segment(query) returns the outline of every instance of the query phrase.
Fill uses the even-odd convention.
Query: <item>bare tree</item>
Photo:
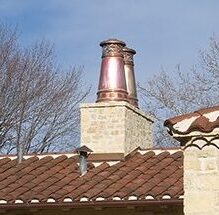
[[[90,90],[83,85],[81,76],[82,72],[81,69],[70,68],[67,72],[58,67],[54,59],[53,48],[48,42],[42,41],[28,48],[24,48],[18,45],[17,31],[5,25],[0,25],[0,149],[2,153],[13,153],[21,151],[24,153],[39,153],[57,150],[67,150],[74,147],[75,141],[78,141],[78,133],[79,117],[78,104],[85,98]]]
[[[139,89],[143,102],[143,108],[156,118],[155,125],[155,130],[154,134],[155,144],[159,146],[164,146],[177,145],[178,143],[173,140],[165,131],[163,125],[163,121],[167,118],[186,113],[199,109],[199,108],[212,106],[219,103],[219,93],[218,89],[219,83],[219,42],[215,36],[211,38],[210,37],[209,46],[207,50],[200,51],[200,59],[199,64],[195,66],[188,72],[182,72],[179,65],[177,66],[175,71],[171,74],[163,70],[159,74],[154,76],[152,80],[143,85],[139,85]]]

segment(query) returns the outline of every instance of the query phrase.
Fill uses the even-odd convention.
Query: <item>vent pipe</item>
[[[132,49],[125,47],[124,49],[123,47],[123,52],[125,65],[124,66],[125,74],[125,78],[127,87],[128,97],[129,103],[138,108],[138,102],[137,95],[136,84],[134,70],[134,59],[133,57],[136,53],[136,51]]]
[[[124,48],[126,44],[123,42],[119,40],[115,39],[110,39],[99,43],[102,48],[102,58],[100,74],[99,85],[97,95],[97,100],[96,102],[119,101],[128,101],[128,96],[125,78],[124,66],[123,49]]]
[[[92,150],[85,146],[81,146],[83,147],[78,148],[75,150],[79,155],[79,167],[81,176],[85,175],[87,172],[87,161],[88,153],[91,153],[92,151]]]
[[[17,163],[20,164],[22,162],[23,158],[23,143],[22,145],[21,143],[17,145]]]

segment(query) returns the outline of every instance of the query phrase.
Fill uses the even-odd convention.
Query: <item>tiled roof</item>
[[[219,128],[219,106],[214,106],[214,107],[202,109],[196,111],[192,113],[182,115],[174,117],[169,119],[164,122],[164,125],[169,128],[169,132],[170,134],[174,133],[179,134],[188,134],[195,131],[206,133],[212,132],[215,128]]]
[[[78,156],[74,154],[59,155],[30,156],[25,158],[22,163],[17,164],[15,157],[4,157],[0,158],[0,207],[7,207],[7,205],[18,205],[25,204],[29,206],[39,204],[61,204],[70,203],[75,204],[85,202],[90,203],[100,201],[127,201],[131,200],[138,201],[158,201],[167,200],[171,201],[181,199],[183,194],[183,156],[182,151],[178,150],[173,151],[137,150],[120,161],[116,161],[106,162],[108,161],[89,162],[89,170],[84,176],[80,176],[78,168]],[[92,155],[94,160],[95,155]]]

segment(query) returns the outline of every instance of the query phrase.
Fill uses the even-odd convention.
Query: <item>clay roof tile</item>
[[[63,155],[54,158],[50,155],[40,159],[36,156],[30,158],[17,165],[15,161],[8,158],[3,158],[0,168],[0,199],[5,199],[13,205],[16,199],[21,199],[25,202],[31,202],[32,199],[37,199],[44,204],[47,204],[47,198],[53,198],[57,202],[63,202],[64,198],[69,197],[78,203],[83,196],[95,202],[97,198],[101,198],[112,201],[116,197],[123,199],[129,200],[130,196],[136,196],[137,199],[144,198],[148,195],[154,196],[155,200],[161,199],[163,194],[168,193],[173,199],[183,194],[183,174],[182,165],[183,155],[181,151],[172,154],[168,151],[155,154],[153,150],[143,153],[137,152],[133,153],[125,158],[112,165],[105,161],[96,166],[90,162],[91,167],[84,176],[80,176],[78,169],[77,159]]]
[[[204,108],[196,111],[192,113],[180,115],[166,120],[163,125],[167,127],[170,129],[169,133],[171,134],[175,133],[180,134],[188,134],[194,131],[200,131],[198,132],[208,133],[213,131],[214,129],[219,127],[219,106],[213,106],[215,107]]]

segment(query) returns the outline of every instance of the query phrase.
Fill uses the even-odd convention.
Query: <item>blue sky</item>
[[[143,83],[151,78],[163,68],[171,72],[178,63],[186,72],[198,59],[198,51],[208,46],[209,37],[214,34],[219,36],[219,0],[213,0],[148,0],[55,0],[0,0],[0,21],[8,23],[13,25],[17,24],[22,32],[20,39],[23,44],[28,45],[35,41],[43,38],[48,40],[55,44],[57,58],[60,64],[67,68],[69,65],[84,66],[84,79],[88,84],[92,84],[93,88],[91,96],[86,100],[90,102],[95,100],[94,92],[96,92],[99,73],[101,50],[99,46],[100,41],[110,38],[117,38],[125,41],[128,46],[136,50],[135,63],[136,78],[138,82]]]

